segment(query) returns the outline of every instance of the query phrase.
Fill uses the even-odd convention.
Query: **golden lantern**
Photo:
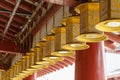
[[[13,68],[11,68],[9,69],[10,73],[10,78],[13,78],[14,76],[13,72]]]
[[[120,6],[119,2],[120,2],[119,0],[100,0],[100,11],[101,21],[103,21],[99,23],[95,26],[96,28],[97,29],[101,31],[110,32],[120,31],[120,19],[119,21],[120,17],[119,14],[120,8],[119,10]]]
[[[16,65],[17,65],[17,75],[16,73],[15,77],[22,78],[26,77],[26,75],[24,76],[20,75],[22,71],[21,68],[22,64],[21,63],[23,62],[19,61]],[[23,74],[23,73],[22,72],[22,74]]]
[[[17,66],[15,64],[13,67],[12,65],[13,71],[13,76],[14,78],[17,73]]]
[[[4,79],[6,80],[7,78],[6,72],[4,75]]]
[[[79,42],[74,38],[77,37],[79,34],[80,36],[80,17],[78,16],[73,16],[65,18],[62,20],[62,24],[66,26],[66,44],[61,47],[68,50],[82,50],[87,49],[90,47],[84,42]]]
[[[36,69],[32,68],[31,67],[32,64],[34,64],[34,59],[33,61],[34,57],[33,59],[34,55],[33,57],[34,52],[30,52],[29,55],[24,56],[25,62],[24,60],[23,65],[24,71],[23,69],[21,74],[26,75],[27,76],[36,71]],[[24,67],[25,67],[25,68],[24,69]]]
[[[19,74],[19,68],[20,62],[17,62],[16,65],[16,75],[15,76]]]
[[[40,69],[41,69],[42,65],[36,64],[40,59],[41,58],[43,57],[39,55],[41,54],[40,51],[40,46],[38,45],[36,46],[32,49],[34,52],[35,53],[31,55],[34,55],[32,57],[33,65],[31,65],[31,68]]]
[[[53,53],[55,49],[55,35],[51,34],[52,35],[49,35],[45,37],[44,38],[45,42],[46,40],[46,53],[44,57],[43,55],[43,60],[50,61],[54,61],[55,62],[64,60],[64,58],[57,56],[51,55],[51,53]]]
[[[39,58],[38,58],[38,61],[35,63],[39,65],[42,65],[42,66],[40,66],[40,67],[42,67],[42,68],[47,68],[49,65],[51,65],[55,63],[54,61],[45,61],[45,60],[43,60],[43,57],[45,57],[46,56],[46,41],[41,41],[39,43],[40,52],[39,52]],[[38,67],[39,67],[39,66]]]
[[[7,70],[6,73],[6,80],[9,80],[10,76],[9,70]]]
[[[23,77],[27,77],[29,74],[27,73],[31,73],[30,72],[26,70],[26,64],[27,60],[26,62],[26,56],[23,56],[21,61],[21,65],[19,66],[21,71],[20,70],[18,77],[19,75]],[[26,73],[25,74],[25,72],[26,72]]]
[[[31,68],[39,69],[43,68],[43,65],[41,64],[39,64],[37,63],[43,61],[41,60],[43,56],[42,55],[44,54],[40,53],[40,47],[39,48],[39,52],[38,52],[37,48],[38,49],[38,47],[36,48],[34,48],[35,55],[34,53],[33,55],[32,53],[33,56],[32,57],[33,65],[31,65]],[[28,69],[26,70],[30,70],[32,69]],[[39,57],[36,59],[34,58]],[[35,53],[39,53],[39,54],[37,54]],[[42,54],[41,56],[39,55]],[[39,60],[40,60],[40,61],[39,62]]]
[[[70,56],[75,54],[71,51],[67,50],[66,50],[62,48],[62,45],[66,44],[66,28],[64,27],[55,27],[57,28],[53,28],[52,31],[55,35],[55,50],[52,54],[52,55],[61,56]]]
[[[85,3],[78,5],[75,9],[76,12],[80,14],[80,34],[82,34],[78,36],[75,38],[79,41],[88,42],[99,42],[107,39],[107,37],[102,33],[104,32],[98,31],[95,27],[95,25],[100,22],[100,15],[99,8],[100,10],[99,3],[95,2],[90,2],[92,3]]]

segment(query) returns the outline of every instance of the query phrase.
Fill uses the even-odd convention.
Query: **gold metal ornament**
[[[38,61],[35,63],[39,65],[36,67],[40,67],[45,68],[49,66],[49,65],[56,64],[52,61],[47,61],[43,60],[43,57],[47,56],[46,55],[46,41],[40,41],[39,43],[39,47],[40,49]],[[41,66],[42,65],[44,66]]]
[[[73,16],[65,18],[62,20],[62,24],[66,26],[66,44],[61,47],[68,50],[81,50],[88,49],[89,48],[89,44],[88,46],[85,42],[79,42],[74,38],[77,37],[79,34],[80,36],[80,16]]]
[[[119,10],[120,6],[120,3],[119,5],[120,0],[100,0],[100,4],[101,8],[100,6],[100,11],[101,21],[103,21],[99,23],[94,27],[98,30],[108,32],[119,32],[120,30],[120,19],[119,21],[120,17],[119,15],[120,9]]]
[[[75,9],[77,13],[80,13],[80,34],[82,34],[78,36],[75,38],[79,41],[88,42],[99,42],[103,41],[107,39],[107,36],[102,33],[104,32],[98,31],[95,27],[95,25],[100,22],[100,10],[98,9],[100,9],[99,5],[100,7],[99,3],[95,2],[88,2],[90,3],[85,3],[78,5]]]
[[[53,34],[49,35],[45,37],[44,38],[45,42],[46,40],[46,54],[43,58],[43,60],[49,61],[56,62],[64,60],[64,58],[59,56],[55,56],[50,53],[53,53],[55,50],[55,36],[56,35]]]
[[[33,49],[34,50],[34,54],[32,54],[33,65],[30,66],[31,68],[35,68],[35,71],[36,71],[36,69],[40,69],[40,67],[37,67],[41,65],[36,64],[36,62],[38,62],[40,57],[40,47],[39,46],[35,46]],[[31,70],[31,69],[27,69],[27,70]],[[33,69],[32,70],[33,70]]]
[[[30,75],[30,71],[27,71],[27,57],[29,56],[24,55],[26,56],[23,56],[19,66],[19,70],[18,68],[19,74],[15,76],[18,77],[19,77],[19,76],[23,78],[29,76]]]
[[[25,74],[29,75],[34,72],[36,72],[36,70],[37,69],[30,67],[34,65],[34,52],[32,51],[28,53],[27,54],[25,57],[25,65],[26,63],[25,67],[26,66],[25,70],[22,71],[23,74]]]
[[[52,55],[59,56],[70,56],[75,54],[71,51],[67,50],[66,50],[61,47],[65,44],[66,44],[66,28],[64,27],[57,27],[52,29],[52,33],[56,34],[55,35],[55,50],[52,54]]]
[[[10,73],[10,78],[13,78],[14,77],[13,68],[11,68],[9,69]]]

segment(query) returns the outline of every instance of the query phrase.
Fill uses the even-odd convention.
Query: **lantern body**
[[[66,44],[61,47],[68,50],[83,50],[89,48],[89,46],[84,42],[80,42],[75,39],[79,34],[80,36],[80,16],[73,16],[65,18],[64,18],[62,22],[66,27]]]
[[[68,56],[73,55],[75,54],[71,51],[66,50],[62,48],[62,45],[66,44],[66,28],[64,27],[55,27],[57,28],[53,28],[52,31],[55,35],[55,50],[52,54],[52,55],[59,56]]]
[[[39,56],[39,60],[35,63],[39,65],[36,67],[41,68],[45,68],[49,66],[50,65],[54,64],[54,62],[50,61],[44,61],[43,58],[47,56],[46,50],[47,42],[45,41],[41,41],[39,44],[40,51]]]
[[[100,12],[99,7],[100,9],[99,4],[100,3],[92,2],[91,3],[87,3],[81,4],[75,8],[75,9],[77,13],[80,13],[80,25],[81,23],[80,28],[80,34],[82,34],[76,37],[76,38],[78,41],[89,42],[99,42],[107,39],[107,38],[102,32],[97,30],[95,27],[96,24],[100,22]]]
[[[49,35],[45,37],[44,38],[45,42],[46,40],[46,53],[45,57],[47,57],[51,56],[51,53],[54,52],[55,48],[54,45],[55,47],[55,36],[53,35]]]
[[[120,31],[120,19],[119,21],[120,17],[120,2],[119,4],[120,0],[100,0],[100,11],[101,21],[103,22],[101,22],[96,25],[96,29],[101,30],[99,31],[111,32]]]
[[[64,58],[57,56],[52,55],[51,52],[52,54],[55,50],[55,35],[49,35],[45,37],[44,40],[46,40],[47,44],[46,42],[46,57],[43,58],[43,60],[56,62],[59,61],[64,60]]]

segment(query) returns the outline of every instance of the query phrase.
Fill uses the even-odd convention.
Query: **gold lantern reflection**
[[[52,54],[52,55],[61,56],[70,56],[75,54],[71,51],[67,50],[66,50],[62,48],[62,45],[66,44],[66,28],[64,27],[55,27],[57,28],[53,28],[52,31],[55,35],[55,50]]]
[[[88,42],[99,42],[107,39],[107,37],[101,32],[96,29],[95,30],[95,25],[100,22],[100,14],[99,10],[100,6],[99,8],[99,3],[95,2],[90,2],[92,3],[85,3],[78,5],[75,9],[77,13],[80,13],[80,28],[81,32],[80,30],[81,35],[80,35],[75,38],[79,41]]]
[[[120,3],[119,5],[120,0],[100,0],[100,4],[101,8],[100,6],[100,11],[101,21],[103,22],[101,22],[96,25],[96,29],[101,30],[99,31],[111,32],[120,31],[120,19],[119,21],[120,17],[119,15],[120,9],[119,10],[120,6]]]
[[[73,17],[68,17],[63,19],[62,22],[62,24],[66,26],[66,44],[62,46],[62,48],[70,50],[82,50],[87,49],[90,47],[84,42],[79,42],[74,38],[79,35],[80,35],[80,17],[78,16],[71,16]]]
[[[53,53],[55,49],[55,35],[49,35],[45,37],[44,38],[45,42],[46,40],[46,54],[43,58],[43,60],[50,61],[54,61],[55,62],[59,61],[64,60],[64,58],[57,56],[51,55],[51,53]]]

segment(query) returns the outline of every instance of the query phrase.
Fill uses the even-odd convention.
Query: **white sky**
[[[37,80],[62,80],[60,79],[69,80],[74,80],[74,63],[73,65],[69,65],[69,66],[62,69],[58,70],[54,72],[43,76],[36,79]],[[105,66],[106,75],[109,76],[117,74],[120,74],[120,55],[118,54],[116,54],[106,53],[104,57],[105,59],[104,58]]]

